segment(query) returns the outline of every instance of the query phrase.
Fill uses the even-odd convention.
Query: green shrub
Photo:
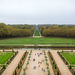
[[[31,54],[32,53],[28,54],[31,55]]]
[[[46,58],[47,58],[47,56],[43,56]]]
[[[31,58],[31,56],[27,57],[30,58]]]
[[[30,60],[30,59],[31,58],[27,59]]]
[[[18,65],[18,69],[23,67],[22,66],[22,65]]]
[[[25,70],[29,68],[25,67]]]
[[[6,67],[6,65],[3,65],[3,69],[7,68]]]
[[[29,63],[29,61],[27,61],[27,66]]]
[[[44,60],[47,61],[47,59]]]
[[[46,53],[43,54],[46,55]]]
[[[46,61],[46,65],[49,66],[49,65]]]
[[[69,69],[71,69],[71,65],[70,64]]]
[[[25,71],[24,73],[23,71],[23,75],[26,75]]]
[[[49,69],[49,67],[46,68]]]
[[[48,75],[50,75],[50,72],[48,72]]]
[[[21,64],[22,64],[21,60],[20,63]]]
[[[22,70],[25,72],[25,69]]]
[[[57,68],[56,64],[55,66],[55,70]]]

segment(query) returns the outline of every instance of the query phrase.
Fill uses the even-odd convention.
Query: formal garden
[[[75,45],[75,36],[74,31],[75,33],[75,27],[73,26],[68,26],[62,25],[64,26],[56,25],[52,25],[54,26],[48,25],[43,25],[37,26],[38,28],[36,29],[36,25],[30,25],[26,24],[22,25],[7,25],[3,23],[0,23],[0,55],[0,74],[6,75],[5,74],[9,75],[8,74],[8,73],[12,75],[33,75],[36,71],[36,75],[62,75],[66,74],[73,75],[71,74],[75,75],[75,51],[74,53]],[[60,50],[55,50],[52,48],[60,48],[62,49]],[[63,51],[66,51],[61,48],[68,48],[69,49],[65,52]],[[63,69],[64,66],[67,69]],[[9,73],[9,71],[10,67],[12,70],[11,69]],[[40,36],[42,37],[37,37]],[[31,49],[33,48],[34,50]],[[22,49],[23,47],[23,51]],[[47,48],[49,49],[46,49]],[[11,49],[13,50],[10,50]],[[59,61],[61,62],[58,62]]]
[[[11,62],[17,54],[19,52],[16,51],[15,53],[14,50],[10,51],[6,51],[2,50],[4,51],[0,51],[0,75],[2,73]]]
[[[74,75],[75,73],[75,51],[74,53],[71,49],[71,51],[67,51],[66,53],[66,51],[58,52],[58,53],[62,59],[69,69],[73,74]]]

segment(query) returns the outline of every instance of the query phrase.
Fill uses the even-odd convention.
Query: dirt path
[[[42,54],[38,57],[37,53],[43,52],[41,51],[40,51],[36,50],[38,51],[34,50],[32,52],[31,58],[29,63],[28,68],[26,71],[26,75],[47,75],[48,73],[46,68],[47,68],[45,60],[44,63],[43,61],[41,65],[40,63],[38,65],[38,61],[41,62],[41,61],[45,59],[43,54]],[[45,69],[45,72],[42,71],[42,68]],[[34,66],[36,66],[36,69],[34,69]],[[35,61],[32,60],[35,59]],[[36,55],[35,56],[35,54],[36,54]],[[40,66],[40,67],[39,68],[39,66]]]
[[[4,72],[3,71],[2,75],[12,75],[19,62],[23,55],[25,51],[19,51],[19,52],[13,60],[8,66]]]
[[[60,57],[57,53],[58,52],[51,51],[52,54],[55,60],[60,71],[62,75],[72,75],[68,68],[64,63]]]

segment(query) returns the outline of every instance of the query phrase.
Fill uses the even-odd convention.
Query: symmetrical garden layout
[[[7,75],[5,74],[10,75],[36,75],[34,74],[39,75],[68,75],[66,74],[71,75],[75,73],[75,71],[72,72],[72,66],[75,70],[74,65],[75,67],[75,60],[74,62],[75,57],[75,53],[72,49],[71,51],[69,50],[70,51],[65,50],[68,52],[62,52],[62,50],[59,50],[63,56],[64,56],[68,63],[69,61],[70,65],[69,64],[67,68],[66,64],[62,61],[64,60],[59,56],[58,51],[57,49],[56,51],[54,50],[49,51],[51,50],[26,50],[28,51],[24,50],[19,50],[18,49],[18,53],[12,61],[8,65],[2,73],[2,75]],[[12,52],[8,52],[4,51],[3,53],[1,50],[0,54],[4,55],[6,55],[2,58],[2,61],[4,57],[5,58],[7,55],[7,59],[9,55],[9,58],[13,55],[13,50]],[[2,64],[5,63],[4,61]],[[15,49],[14,51],[15,51],[17,52]],[[9,53],[8,54],[8,55],[5,54]]]
[[[0,51],[0,75],[75,75],[75,50],[74,52],[75,46],[75,27],[71,25],[72,26],[68,26],[62,25],[63,26],[57,25],[40,25],[37,26],[33,25],[11,25],[7,25],[3,23],[0,23],[0,49],[3,49],[1,50]],[[73,48],[70,50],[55,50],[51,50],[54,48]],[[13,49],[11,50],[4,50],[6,49]],[[18,50],[17,50],[13,48],[18,48]],[[22,50],[20,49],[19,51],[19,48],[23,48]],[[25,50],[23,49],[26,48]],[[32,49],[33,48],[35,49]],[[49,49],[46,49],[47,48]]]

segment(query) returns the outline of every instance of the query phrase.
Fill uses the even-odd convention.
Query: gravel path
[[[51,51],[52,54],[55,60],[60,71],[62,75],[72,75],[68,68],[64,63],[60,57],[57,53],[58,52]]]
[[[3,71],[2,75],[12,75],[18,64],[23,55],[25,51],[19,51],[19,52],[13,60],[8,66],[4,72]]]
[[[23,75],[23,70],[25,67],[28,60],[29,54],[30,53],[28,53],[27,57],[22,67],[22,69],[20,73],[20,75]],[[31,51],[29,50],[26,51],[29,52]]]
[[[50,64],[50,60],[47,53],[49,51],[46,51],[46,53],[48,60],[50,71],[50,75],[54,75],[54,74],[51,63]]]
[[[37,53],[41,53],[43,51],[36,50],[38,51],[35,50],[33,51],[32,52],[31,58],[29,63],[28,68],[26,71],[26,75],[47,75],[48,73],[46,67],[47,69],[46,63],[45,65],[46,62],[45,61],[43,62],[41,61],[45,59],[43,54],[42,54],[38,57]],[[40,62],[42,62],[42,64],[38,64],[38,60]],[[45,69],[45,72],[42,71],[42,68]],[[35,70],[34,67],[34,66],[36,66]],[[35,61],[32,60],[35,59]],[[36,55],[35,56],[35,54],[36,54]],[[40,67],[39,68],[39,66],[40,66]]]

